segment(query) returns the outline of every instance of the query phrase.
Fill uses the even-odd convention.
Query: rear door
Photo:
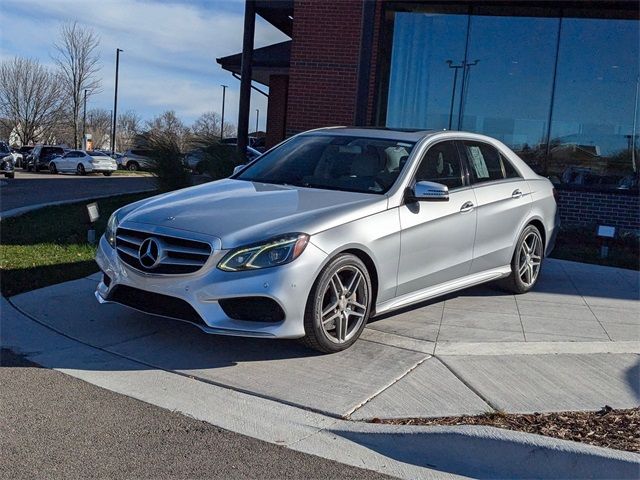
[[[531,208],[531,196],[530,187],[517,170],[497,148],[487,143],[473,140],[465,140],[458,143],[463,159],[467,161],[467,166],[477,202],[477,227],[473,261],[470,274],[510,264],[513,246],[527,216]]]
[[[449,189],[449,201],[437,202],[422,201],[403,204],[399,209],[401,228],[401,250],[399,266],[397,296],[428,288],[467,275],[471,266],[476,224],[475,198],[473,189],[468,185],[455,141],[444,141],[431,146],[421,161],[413,181],[431,181],[447,185]]]

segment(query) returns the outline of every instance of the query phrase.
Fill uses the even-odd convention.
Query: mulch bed
[[[482,425],[542,435],[567,440],[585,443],[598,446],[640,453],[640,407],[629,409],[614,410],[610,406],[606,406],[599,411],[595,412],[571,412],[549,413],[519,414],[507,414],[500,412],[476,416],[443,417],[439,418],[372,419],[371,423],[378,423],[400,425]]]

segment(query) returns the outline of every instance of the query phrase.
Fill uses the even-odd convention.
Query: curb
[[[640,469],[640,455],[531,434],[480,426],[428,427],[371,424],[338,419],[224,387],[197,381],[168,371],[155,369],[122,355],[84,343],[58,332],[23,313],[8,300],[0,296],[1,323],[0,344],[21,353],[34,362],[115,392],[167,409],[176,411],[234,432],[347,464],[402,478],[454,478],[460,475],[481,478],[636,478]]]
[[[65,200],[51,202],[32,205],[21,207],[0,212],[0,221],[9,218],[19,216],[32,211],[51,206],[55,206],[78,203],[88,201],[107,198],[124,195],[157,191],[157,189],[143,189],[141,190],[135,190],[121,193],[109,194]]]

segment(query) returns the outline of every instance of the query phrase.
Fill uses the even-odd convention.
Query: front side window
[[[421,162],[416,174],[415,181],[428,181],[443,184],[452,189],[458,188],[463,186],[463,179],[460,161],[456,145],[450,141],[446,141],[437,144],[429,148]]]
[[[494,147],[481,142],[466,141],[462,143],[464,152],[467,159],[471,176],[473,183],[478,183],[501,180],[508,178],[518,178],[519,174],[503,155]]]
[[[396,140],[339,135],[304,135],[292,139],[281,146],[265,154],[234,178],[244,180],[265,183],[290,185],[303,187],[380,194],[387,192],[395,182],[415,143]]]

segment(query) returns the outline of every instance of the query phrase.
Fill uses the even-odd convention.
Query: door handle
[[[474,209],[474,205],[471,201],[467,201],[461,206],[460,211],[462,213],[468,212]]]
[[[520,189],[517,189],[512,192],[512,198],[517,199],[521,198],[523,195]]]

